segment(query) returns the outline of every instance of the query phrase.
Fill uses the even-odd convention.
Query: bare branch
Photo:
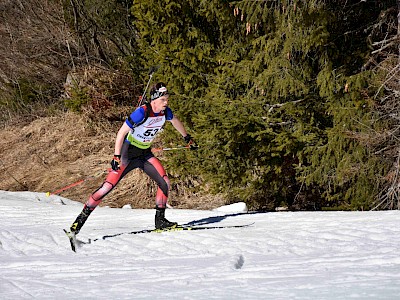
[[[271,104],[266,104],[262,107],[264,107],[264,109],[268,109],[268,112],[272,112],[274,108],[279,108],[289,104],[296,104],[301,102],[305,100],[306,99],[301,99],[299,100],[291,101],[283,103],[276,104],[270,105]]]

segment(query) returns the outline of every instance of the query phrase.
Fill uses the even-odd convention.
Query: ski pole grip
[[[151,75],[156,72],[159,68],[159,66],[151,66],[149,70],[149,75]]]

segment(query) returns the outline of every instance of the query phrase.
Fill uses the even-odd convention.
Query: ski
[[[220,226],[190,226],[180,225],[166,228],[162,229],[154,229],[150,232],[155,232],[159,233],[164,232],[179,231],[183,231],[188,230],[186,231],[204,230],[217,229],[236,228],[241,228],[248,227],[254,224],[255,223],[251,223],[249,224],[236,225]]]
[[[68,230],[63,229],[65,233],[69,239],[72,251],[76,252],[76,246],[77,242],[75,233],[67,231]]]
[[[248,224],[237,225],[217,226],[197,226],[181,225],[160,229],[146,229],[135,231],[124,233],[120,233],[112,235],[108,235],[104,236],[100,239],[95,239],[92,241],[102,240],[106,240],[104,239],[115,237],[126,234],[133,234],[158,233],[170,232],[181,231],[186,231],[207,230],[219,229],[236,228],[243,228],[248,227],[253,225],[255,223],[250,223]]]
[[[187,225],[179,225],[171,227],[160,229],[145,229],[136,231],[120,233],[115,234],[111,235],[106,235],[101,238],[97,238],[92,240],[90,238],[87,242],[83,241],[77,239],[75,233],[67,231],[68,230],[63,229],[65,233],[69,239],[72,251],[76,252],[77,248],[84,244],[90,244],[93,240],[93,242],[115,237],[128,234],[132,234],[137,235],[135,234],[156,233],[160,233],[180,231],[188,231],[207,230],[237,228],[243,228],[248,227],[254,225],[254,221],[253,223],[237,225],[217,226],[203,226],[197,225],[193,226]]]

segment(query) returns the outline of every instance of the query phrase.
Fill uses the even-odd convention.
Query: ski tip
[[[73,233],[69,231],[68,231],[65,229],[63,229],[64,233],[69,237],[71,237]]]
[[[70,232],[65,229],[63,229],[63,230],[69,239],[70,243],[71,249],[73,252],[76,252],[76,243],[75,238],[73,234],[73,233]]]

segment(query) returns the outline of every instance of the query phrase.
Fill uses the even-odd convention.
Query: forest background
[[[118,128],[134,108],[148,81],[150,67],[159,66],[151,82],[165,81],[171,94],[170,105],[176,115],[183,121],[199,147],[198,151],[181,150],[156,153],[167,169],[171,182],[170,205],[183,208],[209,208],[242,200],[253,210],[273,210],[280,207],[297,210],[345,209],[350,210],[399,209],[400,111],[398,1],[306,0],[225,1],[221,0],[158,1],[154,0],[2,0],[0,4],[0,110],[1,189],[51,192],[80,180],[80,184],[63,192],[63,196],[84,202],[90,193],[101,184],[113,154],[113,145]],[[133,171],[102,203],[113,206],[153,207],[156,186],[139,171]],[[184,145],[182,138],[168,124],[155,147]]]

